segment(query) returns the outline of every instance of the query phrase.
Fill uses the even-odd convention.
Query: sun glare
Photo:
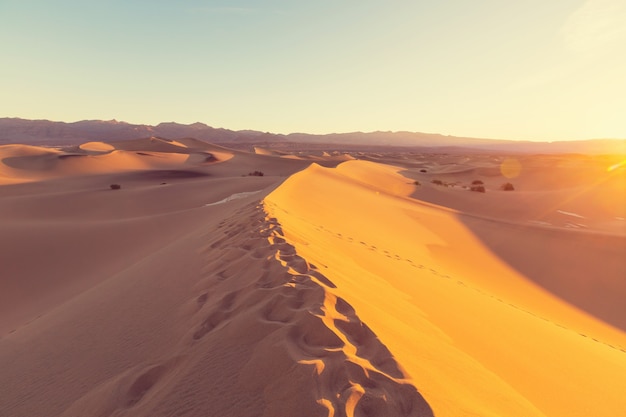
[[[506,158],[502,163],[500,167],[500,172],[501,170],[502,175],[509,179],[518,177],[522,170],[522,166],[520,162],[516,159],[512,158]]]
[[[623,167],[626,167],[626,159],[624,160],[623,160],[618,163],[612,165],[607,168],[607,171],[610,172],[614,171]]]

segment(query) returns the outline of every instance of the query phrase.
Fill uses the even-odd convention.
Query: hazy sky
[[[611,137],[626,138],[626,0],[312,0],[228,0],[0,0],[0,116],[72,121],[87,119],[110,119],[152,124],[167,120],[185,123],[200,121],[215,127],[269,131],[278,133],[299,132],[322,133],[355,131],[404,130],[490,138],[553,140]]]

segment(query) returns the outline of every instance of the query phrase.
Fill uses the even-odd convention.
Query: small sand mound
[[[152,141],[159,141],[164,142],[168,144],[174,145],[183,148],[187,148],[188,146],[182,142],[170,139],[158,138],[151,138]]]
[[[254,153],[258,155],[273,156],[284,156],[286,153],[279,151],[269,149],[260,147],[254,147]]]
[[[102,142],[89,142],[79,145],[79,149],[90,152],[109,152],[115,150],[115,147],[109,144]]]
[[[145,138],[130,140],[111,142],[111,143],[117,150],[136,151],[170,153],[180,153],[187,154],[192,151],[184,144],[176,141],[155,137],[151,137],[149,138]]]

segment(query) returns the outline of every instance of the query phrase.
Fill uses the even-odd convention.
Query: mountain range
[[[238,146],[256,144],[290,144],[318,146],[323,145],[360,147],[365,146],[371,147],[428,148],[432,150],[450,151],[461,148],[465,150],[484,151],[544,153],[626,153],[626,139],[596,139],[572,141],[544,142],[501,140],[461,137],[429,133],[411,132],[392,132],[386,131],[321,134],[294,133],[285,135],[251,130],[236,131],[222,128],[215,128],[199,122],[187,125],[173,122],[160,123],[156,125],[134,124],[112,120],[87,120],[69,123],[45,120],[31,120],[16,118],[0,118],[0,145],[14,143],[51,146],[73,145],[89,141],[116,141],[155,136],[170,139],[193,138],[226,146]]]

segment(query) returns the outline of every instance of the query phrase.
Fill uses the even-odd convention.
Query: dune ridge
[[[154,137],[125,142],[97,142],[60,149],[16,146],[0,147],[0,209],[0,417],[159,416],[197,417],[209,415],[252,417],[485,416],[530,417],[613,415],[625,408],[626,340],[623,324],[623,233],[612,233],[622,220],[606,221],[621,214],[619,195],[623,170],[606,171],[604,159],[580,166],[578,158],[531,159],[515,183],[519,193],[495,192],[501,158],[477,156],[370,154],[357,161],[342,153],[301,155],[251,154],[187,139],[170,140]],[[461,184],[480,177],[490,190],[486,195],[429,183],[439,177]],[[585,230],[571,229],[562,219],[586,223]],[[555,161],[568,166],[566,173],[543,166]],[[530,201],[535,213],[521,205]]]
[[[243,314],[249,314],[250,310],[258,311],[262,320],[280,327],[271,335],[284,342],[288,357],[312,370],[314,386],[310,388],[319,407],[306,407],[306,415],[351,416],[381,415],[396,416],[425,416],[432,415],[426,402],[408,381],[389,351],[358,317],[352,307],[343,299],[332,295],[333,284],[319,270],[297,254],[293,246],[285,241],[280,223],[268,216],[261,204],[250,213],[242,214],[251,218],[245,226],[239,222],[222,224],[226,236],[210,244],[211,254],[222,250],[229,254],[242,250],[252,251],[253,263],[245,262],[245,269],[258,263],[261,274],[256,282],[246,282],[247,286],[253,285],[262,293],[253,296],[239,307]],[[199,340],[220,325],[220,321],[232,314],[218,310],[207,317],[192,337]],[[224,265],[221,259],[219,268],[228,267],[217,273],[217,280],[237,279],[236,271],[241,261],[231,261]],[[221,300],[230,304],[234,293],[230,293]],[[246,241],[237,236],[242,233],[251,235],[251,239]],[[250,220],[258,226],[250,228]]]
[[[292,176],[264,200],[271,214],[281,222],[286,238],[305,259],[325,267],[324,274],[337,285],[335,293],[348,299],[362,318],[391,350],[409,375],[419,378],[420,389],[437,416],[493,415],[521,416],[584,415],[590,414],[607,415],[626,407],[622,393],[626,384],[621,376],[626,372],[626,334],[567,304],[500,260],[465,226],[462,213],[422,204],[409,198],[415,186],[398,174],[403,169],[362,161],[341,163],[336,169],[313,166]],[[606,279],[618,285],[623,265],[615,253],[606,253],[614,266]],[[579,271],[579,276],[593,277],[592,271]],[[593,381],[608,381],[600,390]],[[560,390],[558,395],[545,387],[556,387]],[[613,310],[619,315],[620,308],[618,300]]]
[[[198,230],[182,234],[174,241],[99,285],[59,306],[17,332],[8,334],[0,344],[0,359],[10,357],[7,353],[41,337],[50,345],[43,351],[31,352],[32,346],[14,363],[0,362],[6,372],[1,378],[13,378],[14,385],[0,394],[3,411],[12,416],[38,415],[36,410],[46,410],[46,415],[72,416],[202,416],[206,415],[271,416],[433,416],[430,407],[384,345],[361,319],[347,301],[332,294],[333,284],[319,270],[297,254],[293,246],[286,242],[280,224],[268,215],[254,194],[238,199],[232,199],[218,205],[194,209],[195,213],[230,213],[220,221]],[[116,298],[117,309],[135,317],[121,347],[119,335],[106,342],[99,337],[94,340],[78,337],[98,319],[103,335],[112,334],[111,322],[98,314],[111,314],[106,305]],[[47,370],[37,369],[42,359],[70,357],[74,360],[92,362],[85,346],[98,342],[100,352],[122,349],[127,342],[134,346],[114,361],[85,369],[64,366],[58,359]],[[130,330],[137,326],[162,333],[155,338]],[[165,271],[185,271],[180,280],[173,280]],[[81,321],[67,327],[67,321],[82,310]],[[31,398],[31,390],[44,387],[43,393]],[[40,380],[32,386],[28,376],[36,374]],[[94,300],[105,310],[93,313]],[[28,366],[22,362],[38,358]],[[156,349],[151,345],[158,341],[160,347]],[[153,317],[156,308],[163,312]]]
[[[127,401],[128,415],[168,415],[172,412],[185,410],[185,405],[175,398],[190,387],[189,380],[198,377],[193,369],[187,369],[184,377],[168,381],[169,387],[160,388],[158,405],[148,403],[143,414],[139,402],[164,374],[174,372],[170,369],[184,353],[185,348],[198,350],[192,361],[203,361],[208,350],[201,351],[204,343],[208,347],[233,338],[253,351],[247,354],[235,349],[240,354],[228,359],[247,362],[240,375],[240,396],[253,396],[262,390],[267,416],[299,412],[309,415],[348,417],[374,415],[403,416],[429,416],[429,408],[413,386],[407,382],[388,351],[359,319],[348,303],[329,294],[326,288],[333,286],[318,270],[296,254],[292,246],[283,241],[281,228],[275,219],[268,218],[261,206],[249,205],[237,211],[233,218],[222,221],[218,226],[225,236],[217,239],[212,235],[202,253],[207,256],[205,270],[210,272],[196,286],[199,296],[185,308],[193,311],[195,325],[182,343],[185,347],[178,350],[171,360],[146,367],[128,388]],[[77,403],[61,415],[71,416],[94,410],[86,399]],[[193,415],[201,415],[202,402],[187,395],[182,397],[193,405]],[[297,378],[301,379],[287,398],[283,390]],[[90,395],[101,401],[102,393],[98,390]],[[242,269],[253,270],[253,274],[242,274]],[[236,407],[222,412],[239,413]]]

